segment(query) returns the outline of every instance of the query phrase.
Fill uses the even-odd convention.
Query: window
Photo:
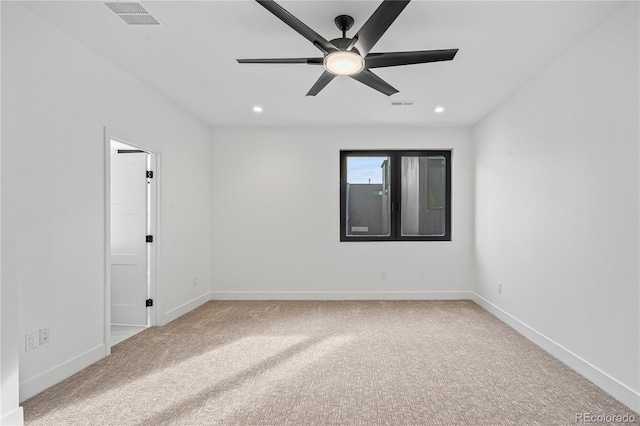
[[[340,241],[385,241],[390,240],[451,241],[451,151],[404,151],[383,150],[379,151],[340,151],[341,186],[340,191],[341,200]]]

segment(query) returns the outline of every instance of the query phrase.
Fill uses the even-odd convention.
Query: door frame
[[[160,310],[158,293],[158,262],[160,250],[160,211],[159,207],[161,154],[144,147],[115,136],[103,127],[105,167],[104,171],[105,181],[105,225],[104,274],[105,278],[104,285],[104,334],[105,356],[110,355],[111,351],[111,184],[111,140],[126,144],[149,154],[150,166],[154,174],[149,187],[149,194],[148,207],[150,211],[148,224],[150,233],[154,236],[154,242],[147,246],[147,256],[149,275],[149,285],[148,290],[149,298],[153,299],[153,306],[147,309],[148,326],[154,326],[159,324],[159,314]]]

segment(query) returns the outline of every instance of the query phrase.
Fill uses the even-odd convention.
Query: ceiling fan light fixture
[[[357,74],[364,69],[364,59],[357,53],[349,51],[339,51],[337,52],[330,53],[324,57],[324,67],[329,72],[336,75],[343,75],[348,76]]]

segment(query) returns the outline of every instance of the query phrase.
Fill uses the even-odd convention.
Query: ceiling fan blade
[[[369,54],[365,59],[366,68],[376,68],[416,64],[443,61],[449,61],[453,59],[459,49],[448,49],[446,50],[438,50],[416,51],[403,52],[377,53]]]
[[[386,31],[408,4],[410,0],[385,0],[377,9],[355,35],[346,50],[350,50],[355,46],[362,56],[366,56]]]
[[[272,0],[255,0],[261,5],[277,17],[312,43],[319,49],[326,53],[337,51],[338,49],[330,42],[317,33],[286,10]]]
[[[325,70],[324,72],[305,96],[314,96],[318,94],[328,83],[332,81],[335,75]]]
[[[323,58],[275,58],[273,59],[237,59],[238,64],[239,63],[268,64],[300,64],[319,65],[323,65]]]
[[[394,88],[372,72],[367,69],[365,69],[357,74],[350,76],[354,79],[384,94],[388,96],[398,92],[398,90]]]

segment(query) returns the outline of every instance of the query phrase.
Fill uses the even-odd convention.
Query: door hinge
[[[152,243],[153,241],[153,235],[147,235],[146,238],[146,242],[148,243]]]
[[[154,175],[153,171],[146,171],[146,178],[153,178],[153,174]]]
[[[146,302],[146,307],[152,307],[153,305],[153,299],[147,299]]]

